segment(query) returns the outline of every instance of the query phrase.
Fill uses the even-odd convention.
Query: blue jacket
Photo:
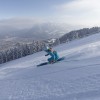
[[[51,52],[50,50],[46,50],[47,54],[44,56],[46,56],[50,55],[52,60],[58,60],[59,58],[59,57],[56,51]]]
[[[53,53],[55,56],[55,60],[58,60],[59,58],[58,53],[57,55],[57,51],[53,51]]]

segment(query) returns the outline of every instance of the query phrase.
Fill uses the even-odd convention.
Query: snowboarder
[[[59,58],[58,53],[57,55],[57,51],[53,50],[50,46],[50,48],[48,47],[47,46],[45,51],[48,53],[44,56],[46,56],[50,55],[52,57],[48,58],[48,62],[51,63],[52,63],[56,62]]]
[[[43,50],[48,53],[45,56],[47,56],[50,55],[52,57],[48,58],[48,62],[45,62],[38,65],[37,65],[38,68],[39,66],[47,65],[47,64],[52,64],[56,62],[58,62],[61,61],[65,59],[65,57],[61,57],[60,59],[59,56],[58,56],[57,51],[53,50],[51,47],[45,46],[45,48]],[[49,63],[48,63],[49,62]]]

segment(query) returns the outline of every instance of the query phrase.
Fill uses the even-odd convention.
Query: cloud
[[[100,25],[100,19],[99,21],[100,15],[100,0],[74,0],[60,5],[56,5],[55,8],[57,12],[60,17],[59,18],[64,20],[65,21],[69,22],[70,23],[82,24],[86,24],[90,25],[88,24],[95,25]]]
[[[77,11],[94,11],[92,10],[98,11],[100,7],[99,4],[100,4],[100,0],[73,0],[75,1],[71,1],[71,2],[60,5],[57,7],[57,6],[55,7],[59,8],[64,11],[69,11],[67,10],[72,11],[74,11],[72,10]]]
[[[29,28],[33,27],[34,24],[42,23],[44,21],[42,19],[36,18],[9,18],[11,19],[6,19],[0,20],[0,27],[4,27],[2,28],[7,27],[12,27],[20,29]]]

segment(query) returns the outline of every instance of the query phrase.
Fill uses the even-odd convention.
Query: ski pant
[[[47,59],[49,60],[47,61],[51,62],[55,60],[55,57],[52,57]]]

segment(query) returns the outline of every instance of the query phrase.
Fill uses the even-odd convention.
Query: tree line
[[[14,47],[7,49],[9,50],[4,50],[0,52],[0,64],[13,60],[23,57],[28,56],[26,55],[30,55],[37,52],[42,51],[43,47],[44,49],[45,43],[42,41],[34,41],[31,43],[23,44],[17,43]]]
[[[85,28],[78,30],[72,31],[68,33],[67,33],[61,37],[59,39],[60,43],[68,42],[73,40],[78,39],[89,36],[93,34],[99,33],[100,31],[100,27],[93,27],[91,28]]]

